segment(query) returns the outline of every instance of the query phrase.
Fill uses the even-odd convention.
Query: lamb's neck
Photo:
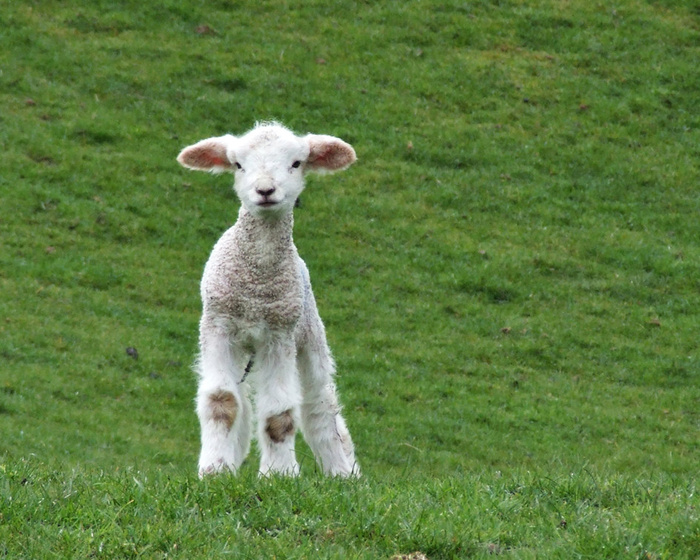
[[[291,212],[280,216],[255,216],[242,207],[236,225],[238,232],[238,245],[242,256],[248,263],[258,265],[267,265],[271,270],[280,266],[284,266],[285,261],[296,254],[293,242],[292,232],[293,228],[293,216]]]

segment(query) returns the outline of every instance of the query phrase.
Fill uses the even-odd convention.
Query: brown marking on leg
[[[209,396],[211,407],[211,417],[216,422],[220,422],[226,425],[227,429],[230,430],[236,418],[238,410],[238,404],[235,397],[230,391],[220,390]]]
[[[295,430],[294,422],[292,416],[291,410],[287,410],[287,411],[267,419],[266,432],[270,438],[275,443],[280,443],[286,439],[289,436],[294,434]]]

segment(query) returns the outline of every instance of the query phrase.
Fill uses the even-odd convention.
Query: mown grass
[[[0,9],[0,405],[3,556],[200,557],[234,552],[244,557],[383,557],[420,550],[432,559],[496,554],[510,557],[693,558],[700,554],[695,478],[698,464],[700,249],[698,60],[700,19],[696,2],[621,2],[614,6],[577,2],[303,2],[162,2],[23,2]],[[195,356],[201,268],[216,238],[235,219],[237,206],[228,178],[186,173],[173,160],[183,146],[210,135],[244,131],[264,119],[278,119],[296,130],[339,135],[356,146],[360,161],[344,174],[311,179],[296,216],[295,240],[309,267],[339,369],[339,385],[365,478],[352,484],[321,480],[300,441],[301,481],[256,481],[254,455],[238,478],[199,482],[191,476],[199,449],[190,364]]]

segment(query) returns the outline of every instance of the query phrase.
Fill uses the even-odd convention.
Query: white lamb
[[[201,287],[203,310],[200,326],[200,355],[197,367],[200,379],[197,397],[197,412],[201,426],[200,476],[227,470],[235,472],[249,453],[252,423],[249,382],[255,394],[258,438],[261,456],[260,473],[299,474],[294,448],[295,432],[299,426],[324,473],[341,476],[360,475],[352,441],[341,413],[333,380],[335,368],[313,295],[307,269],[292,240],[293,207],[304,186],[304,173],[311,171],[334,171],[346,168],[357,159],[353,147],[337,138],[324,135],[297,136],[277,123],[260,124],[240,138],[228,135],[203,140],[182,150],[177,160],[187,168],[217,172],[231,171],[236,175],[234,188],[242,203],[237,222],[218,240],[205,267]]]

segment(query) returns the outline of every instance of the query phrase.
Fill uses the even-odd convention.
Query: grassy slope
[[[294,235],[313,274],[315,289],[341,373],[339,384],[367,480],[355,488],[358,509],[396,504],[388,523],[368,532],[338,532],[338,547],[368,541],[368,557],[421,547],[435,557],[497,551],[527,557],[539,537],[545,549],[605,556],[594,530],[608,515],[630,528],[624,539],[632,552],[687,557],[700,540],[689,484],[698,463],[700,233],[698,185],[698,15],[693,3],[623,2],[614,8],[580,2],[305,3],[302,8],[275,2],[203,3],[164,2],[145,8],[132,2],[24,3],[0,12],[0,360],[0,420],[5,492],[39,518],[76,520],[16,485],[26,477],[49,494],[62,492],[61,472],[78,485],[104,484],[122,505],[129,502],[131,476],[96,472],[136,467],[156,480],[154,493],[168,494],[171,487],[154,467],[218,502],[181,471],[191,469],[197,455],[197,426],[192,410],[194,383],[188,367],[195,352],[200,268],[218,234],[234,219],[236,205],[226,178],[185,173],[172,159],[182,146],[209,135],[246,130],[257,119],[277,118],[297,130],[337,134],[355,145],[361,161],[345,174],[310,180]],[[531,489],[544,484],[557,503],[579,504],[590,520],[576,539],[551,540],[549,518],[529,534],[489,517],[484,531],[471,531],[472,518],[487,509],[478,497],[499,481],[495,471],[506,473],[504,483]],[[466,501],[452,500],[453,522],[441,535],[460,535],[455,545],[427,538],[441,527],[435,518],[411,541],[416,519],[396,513],[412,500],[428,512],[443,486]],[[625,487],[652,492],[668,524],[681,526],[677,535],[651,519],[643,498],[625,498]],[[313,479],[302,487],[317,501],[343,496],[342,490]],[[596,483],[579,474],[580,498],[567,502],[566,476],[585,467]],[[294,525],[276,530],[284,542],[303,543],[304,528]],[[103,529],[116,544],[138,515]],[[252,496],[237,482],[213,483],[222,497],[230,490]],[[351,523],[353,510],[341,510],[326,530]],[[605,509],[593,505],[602,487],[613,496]],[[322,504],[301,519],[327,518]],[[31,546],[10,540],[9,555]],[[531,496],[521,504],[523,517],[536,502]],[[318,546],[338,555],[331,537]],[[170,518],[147,507],[139,515]],[[302,463],[312,471],[312,462],[301,445]],[[280,491],[292,501],[296,486]],[[245,468],[252,488],[253,460]],[[77,532],[75,546],[90,548]],[[254,529],[268,535],[264,519]],[[138,348],[136,361],[125,348]]]

